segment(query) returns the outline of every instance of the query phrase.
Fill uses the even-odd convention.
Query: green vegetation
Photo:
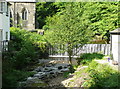
[[[94,89],[94,88],[98,89],[101,88],[105,88],[110,87],[111,89],[111,87],[115,89],[118,89],[120,84],[119,80],[120,78],[120,73],[119,72],[114,70],[107,64],[98,64],[97,62],[93,61],[89,64],[89,65],[87,69],[86,70],[87,73],[89,73],[90,78],[86,79],[87,80],[83,83],[83,87],[89,87],[90,89]]]
[[[41,86],[39,87],[43,86],[41,87],[46,86],[48,85],[45,83],[34,83],[30,86],[35,87]]]
[[[46,36],[48,40],[49,43],[53,45],[57,45],[59,49],[61,45],[64,45],[64,49],[60,49],[60,50],[67,51],[69,58],[69,62],[72,64],[71,60],[73,55],[77,55],[75,54],[73,54],[73,49],[81,46],[88,42],[90,40],[92,33],[89,26],[89,21],[86,20],[86,24],[85,22],[82,22],[86,19],[81,18],[83,10],[80,10],[81,6],[83,6],[82,4],[74,3],[67,3],[64,10],[63,11],[58,13],[51,18],[47,18],[49,19],[48,22],[49,28],[52,33],[53,34],[49,33],[51,34],[45,34],[48,36]],[[79,9],[76,9],[77,8]]]
[[[25,30],[22,30],[18,28],[11,28],[11,40],[9,44],[9,51],[4,53],[3,54],[3,87],[15,87],[17,86],[17,82],[23,80],[25,77],[34,75],[30,72],[26,72],[26,68],[31,64],[35,63],[39,58],[44,58],[48,56],[48,43],[54,47],[57,45],[58,48],[62,48],[60,47],[63,46],[65,47],[59,51],[63,52],[67,51],[69,56],[69,60],[72,65],[71,58],[76,54],[73,54],[73,49],[79,47],[80,45],[80,47],[87,43],[108,43],[110,37],[109,32],[117,28],[118,26],[118,2],[65,2],[67,3],[61,2],[41,2],[43,3],[38,2],[37,4],[36,2],[37,20],[37,24],[38,28],[46,30],[46,32],[44,36],[38,35],[39,34],[29,32]],[[107,65],[105,64],[106,65],[99,64],[91,60],[98,59],[102,59],[104,55],[96,53],[92,53],[94,54],[84,54],[79,58],[77,58],[78,62],[78,64],[85,64],[89,66],[84,72],[88,73],[91,76],[83,84],[84,87],[91,87],[89,88],[96,87],[102,87],[100,88],[107,87],[113,87],[117,88],[119,84],[116,81],[118,77],[120,74],[117,72],[113,70]],[[93,39],[94,39],[96,34],[100,35],[101,39],[94,42]],[[64,76],[67,77],[69,73],[65,73]],[[71,72],[74,72],[74,70],[71,66]],[[83,71],[78,73],[79,76]]]
[[[84,69],[84,68],[74,73],[76,77],[77,78],[81,78],[85,80],[83,80],[84,82],[79,86],[85,87],[87,89],[96,89],[111,88],[118,89],[120,84],[119,79],[120,81],[120,72],[117,72],[119,71],[113,69],[110,65],[106,64],[101,64],[96,62],[95,60],[98,59],[103,59],[103,55],[95,53],[91,54],[87,53],[89,54],[84,54],[80,57],[84,59],[79,63],[83,64],[83,60],[86,64],[87,67],[88,65],[88,67]],[[82,65],[78,66],[81,67],[79,66],[84,67],[84,65],[80,66]]]
[[[70,72],[64,72],[63,77],[66,78],[69,76]]]
[[[75,59],[78,60],[78,65],[81,64],[88,64],[94,59],[101,59],[105,56],[103,54],[95,53],[86,53],[82,54],[79,58]]]
[[[37,20],[36,18],[37,23],[37,25],[36,23],[37,28],[42,29],[42,28],[46,23],[46,19],[48,16],[52,16],[57,12],[58,8],[53,2],[40,2],[36,3],[36,14]],[[44,27],[45,31],[47,28],[48,27]]]
[[[64,29],[66,28],[67,30],[72,29],[84,29],[84,30],[88,29],[94,32],[90,34],[94,34],[93,35],[94,38],[95,34],[99,34],[101,37],[101,39],[97,39],[97,41],[96,42],[94,41],[90,43],[108,43],[109,39],[110,36],[109,31],[111,31],[117,28],[118,28],[118,2],[70,2],[72,3],[68,2],[64,3],[65,2],[52,2],[54,3],[49,3],[49,5],[45,4],[46,9],[50,11],[43,10],[49,13],[51,10],[51,13],[47,14],[47,16],[43,14],[38,14],[40,18],[40,16],[46,16],[44,22],[45,20],[45,24],[41,27],[46,30],[52,29],[51,28],[51,26],[53,26],[58,23],[63,24],[65,25],[60,27]],[[43,7],[45,5],[37,3],[40,4],[36,7],[39,8]],[[68,13],[65,17],[64,15],[67,11],[68,9],[69,15]],[[76,25],[72,23],[78,23],[78,22],[80,23]],[[56,20],[56,22],[52,23],[54,22],[51,20]],[[57,27],[56,27],[55,29],[61,29]],[[38,13],[40,10],[41,9],[38,9]],[[65,23],[69,22],[68,25]],[[52,7],[55,7],[54,10]],[[51,5],[53,6],[50,7],[50,5]],[[73,17],[76,16],[76,18]],[[63,19],[66,18],[66,20]],[[63,18],[61,17],[64,16]],[[56,11],[55,9],[56,7]],[[41,11],[43,11],[42,9]],[[38,19],[40,19],[39,17]],[[59,33],[61,33],[60,31]],[[71,18],[73,19],[70,19]],[[59,20],[61,21],[58,21]],[[39,22],[40,24],[40,21]],[[70,28],[67,28],[68,27]]]
[[[29,32],[25,30],[22,30],[18,28],[12,28],[10,29],[11,33],[11,39],[9,43],[9,51],[4,53],[3,54],[3,87],[13,87],[17,86],[18,81],[20,81],[28,76],[29,76],[34,73],[28,72],[27,71],[27,66],[30,66],[28,65],[33,64],[37,62],[39,58],[43,58],[48,56],[47,47],[47,43],[43,37],[41,35],[34,33]]]
[[[51,15],[46,16],[46,23],[43,27],[43,29],[47,30],[45,36],[46,34],[46,39],[48,39],[48,41],[54,48],[57,45],[58,48],[60,48],[59,52],[62,52],[67,51],[69,56],[70,64],[71,62],[71,56],[75,55],[72,50],[72,49],[82,46],[87,43],[109,43],[110,37],[109,31],[111,31],[117,28],[118,26],[117,22],[118,20],[117,16],[118,14],[118,2],[68,2],[66,3],[59,2],[55,3],[52,3],[53,6],[54,4],[56,8],[57,6],[57,12],[50,16]],[[99,34],[100,38],[101,39],[97,39],[96,37],[96,34]],[[46,5],[47,9],[48,7],[51,11],[52,10],[54,9],[50,9],[49,5],[48,6]],[[61,46],[64,46],[63,50],[62,48],[61,50]],[[82,44],[80,45],[78,46],[78,44]],[[40,7],[39,5],[38,7]]]

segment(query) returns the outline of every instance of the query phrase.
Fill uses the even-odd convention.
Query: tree
[[[74,12],[77,13],[81,14],[80,13],[82,14],[78,16],[82,18],[79,19],[86,19],[81,21],[83,22],[79,22],[82,23],[87,23],[85,24],[89,23],[89,26],[91,30],[92,30],[94,35],[97,33],[98,35],[99,33],[101,37],[109,43],[110,37],[109,31],[111,31],[117,28],[118,28],[118,20],[119,22],[118,13],[119,12],[118,9],[119,11],[118,6],[118,2],[83,2],[85,3],[81,2],[76,2],[76,6],[74,2],[74,5],[76,8]],[[56,10],[60,12],[58,14],[57,12],[57,16],[59,14],[63,14],[63,10],[67,10],[64,8],[69,4],[62,2],[57,2],[53,4],[58,8],[60,8]],[[79,9],[77,6],[78,4],[83,4]],[[49,26],[47,25],[42,26],[45,27],[49,29]],[[48,20],[45,22],[49,23],[51,23],[50,21],[48,22]],[[53,16],[56,15],[55,13]],[[49,18],[50,20],[50,17]],[[90,22],[87,22],[88,21]]]
[[[58,6],[55,6],[57,5],[53,3],[55,2],[37,2],[36,5],[36,14],[37,20],[36,18],[37,22],[37,26],[36,27],[41,29],[46,23],[45,21],[47,17],[47,16],[51,16],[55,14],[57,12],[58,8]]]
[[[73,49],[77,47],[81,46],[88,42],[92,34],[92,31],[90,29],[89,22],[86,18],[88,17],[81,18],[83,14],[82,13],[84,12],[84,8],[80,8],[85,6],[83,5],[86,3],[75,3],[71,2],[73,3],[66,3],[65,8],[65,9],[60,12],[59,12],[51,18],[52,17],[48,18],[48,23],[47,23],[51,32],[49,35],[47,34],[48,35],[48,39],[51,44],[54,44],[60,47],[62,45],[67,45],[64,47],[67,47],[61,50],[67,51],[69,58],[69,63],[72,64],[72,56],[76,55],[74,54],[73,53]]]
[[[85,6],[86,9],[84,13],[84,16],[88,16],[88,18],[91,24],[89,24],[93,27],[91,28],[94,32],[94,34],[98,33],[101,34],[101,35],[104,39],[105,37],[108,42],[110,37],[109,31],[111,31],[117,28],[118,28],[118,2],[87,2]]]

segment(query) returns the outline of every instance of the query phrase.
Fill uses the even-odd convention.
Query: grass
[[[104,55],[99,53],[86,53],[82,54],[78,59],[77,57],[78,63],[78,65],[83,64],[84,65],[88,65],[92,60],[97,59],[103,59]]]

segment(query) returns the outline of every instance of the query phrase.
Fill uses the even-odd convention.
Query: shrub
[[[20,28],[13,28],[13,26],[10,30],[11,34],[11,39],[9,43],[9,52],[4,53],[3,56],[3,71],[4,69],[3,74],[3,87],[9,86],[9,87],[13,86],[17,86],[17,82],[23,79],[29,75],[29,73],[25,72],[24,69],[29,65],[32,63],[36,62],[37,60],[38,59],[44,57],[43,55],[46,54],[45,56],[47,57],[48,56],[47,49],[47,43],[45,39],[41,35],[29,32],[29,31],[18,29]]]
[[[86,81],[83,83],[83,87],[89,87],[90,89],[94,89],[94,88],[98,89],[99,88],[103,88],[110,87],[111,89],[111,87],[115,89],[118,89],[120,83],[118,81],[120,77],[120,73],[119,72],[114,70],[107,64],[98,64],[97,62],[93,61],[89,64],[89,66],[86,71],[88,73],[89,73],[90,78]]]
[[[90,63],[93,59],[101,59],[105,56],[103,54],[97,53],[86,53],[82,54],[78,59],[77,57],[78,63],[78,64],[82,63],[80,64],[86,64]]]

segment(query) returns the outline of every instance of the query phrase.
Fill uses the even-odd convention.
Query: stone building
[[[10,7],[10,26],[13,27],[11,26],[15,27],[19,27],[22,28],[26,30],[34,30],[35,28],[35,14],[36,10],[35,12],[36,6],[36,1],[34,0],[8,0],[6,1],[10,2],[11,6]]]

